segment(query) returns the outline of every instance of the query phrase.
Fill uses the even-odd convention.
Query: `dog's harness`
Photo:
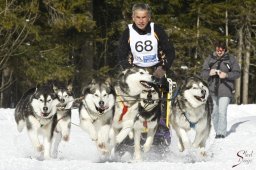
[[[141,105],[139,105],[139,112],[135,118],[135,121],[140,120],[143,122],[143,125],[146,130],[148,127],[148,122],[155,121],[157,118],[158,117],[157,114],[153,114],[155,113],[159,113],[156,111],[158,108],[158,106],[156,106],[153,110],[148,112],[149,111],[145,111]],[[151,117],[147,118],[143,115],[152,115]]]
[[[71,107],[70,109],[65,109],[65,106],[68,104],[64,105],[61,105],[57,106],[57,110],[60,111],[71,111]],[[60,118],[56,120],[56,125],[57,125],[59,121],[69,116],[67,114],[65,115]],[[55,132],[58,133],[60,132],[55,128]]]
[[[122,122],[124,116],[128,111],[128,105],[125,104],[124,96],[121,95],[121,91],[122,91],[120,88],[116,87],[115,90],[116,94],[119,99],[120,100],[116,102],[120,103],[119,105],[121,109],[122,107],[122,112],[120,116],[118,121],[119,123]],[[134,103],[130,104],[130,106],[131,106],[137,102],[137,98],[135,98]],[[134,96],[128,96],[131,97],[136,97]]]
[[[194,122],[190,121],[187,116],[186,112],[184,111],[183,110],[180,105],[179,101],[177,101],[179,108],[182,112],[182,113],[186,119],[189,123],[190,124],[190,128],[195,128],[196,124],[198,123],[200,119],[198,121]]]
[[[100,112],[97,108],[96,106],[96,110],[98,111],[95,115],[93,111],[92,113],[91,111],[88,107],[86,103],[87,102],[83,102],[83,105],[85,109],[88,113],[88,114],[93,121],[91,122],[93,123],[100,118],[103,114],[105,110],[100,110],[103,112]],[[95,118],[91,117],[93,116],[97,118]]]
[[[51,117],[47,118],[43,118],[37,115],[33,109],[33,114],[34,112],[33,116],[36,117],[36,118],[40,124],[41,129],[42,127],[48,125],[46,124],[50,123],[54,116],[53,114]],[[44,121],[46,122],[41,122]]]
[[[195,128],[195,127],[198,122],[199,121],[195,122],[191,122],[186,115],[186,112],[182,112],[182,113],[185,117],[188,122],[189,122],[190,126],[190,128]]]

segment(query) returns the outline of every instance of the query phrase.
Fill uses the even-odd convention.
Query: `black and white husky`
[[[55,157],[56,159],[58,152],[58,147],[62,138],[64,141],[68,141],[69,140],[71,124],[71,108],[74,101],[72,89],[72,84],[61,83],[57,83],[53,85],[53,87],[54,91],[57,96],[58,101],[59,99],[59,103],[57,106],[57,124],[54,132],[54,140],[53,157]]]
[[[184,86],[181,90],[174,103],[172,107],[172,113],[170,118],[172,126],[176,133],[178,137],[178,147],[181,152],[185,150],[191,148],[191,143],[187,133],[189,130],[194,129],[195,131],[195,138],[192,144],[193,148],[200,148],[203,154],[205,154],[205,147],[206,141],[209,136],[211,125],[211,113],[212,103],[209,96],[209,92],[208,87],[206,83],[200,79],[196,77],[191,77],[187,79],[187,80]]]
[[[122,142],[132,130],[134,125],[134,121],[136,116],[139,112],[139,108],[140,94],[145,90],[150,90],[151,88],[148,82],[152,82],[152,75],[148,73],[145,69],[134,67],[125,70],[119,75],[117,84],[115,86],[116,96],[117,94],[116,100],[117,104],[115,106],[115,112],[114,116],[110,135],[111,139],[111,143],[114,147]]]
[[[15,120],[17,124],[18,131],[21,132],[25,126],[26,126],[30,140],[31,140],[32,144],[39,153],[46,159],[50,159],[51,156],[50,151],[51,153],[52,140],[54,131],[57,121],[56,113],[57,111],[57,106],[59,102],[53,90],[52,86],[42,86],[37,88],[33,88],[27,91],[20,100],[16,107],[15,112]],[[40,143],[39,139],[40,133],[44,139],[43,144]]]
[[[93,79],[91,83],[86,87],[84,88],[83,93],[84,98],[83,99],[79,109],[80,119],[80,127],[87,132],[93,141],[95,141],[98,149],[103,156],[107,156],[110,152],[109,139],[109,132],[113,116],[114,107],[115,101],[115,94],[113,88],[112,88],[110,79],[103,80],[97,79]]]
[[[137,115],[135,119],[134,126],[134,156],[136,160],[141,160],[141,151],[140,147],[141,133],[146,132],[147,135],[146,140],[143,146],[143,151],[147,153],[150,149],[152,145],[154,137],[157,127],[157,122],[159,121],[161,113],[160,108],[160,93],[157,87],[155,88],[151,87],[153,88],[147,90],[143,90],[141,94],[140,95],[139,112]]]

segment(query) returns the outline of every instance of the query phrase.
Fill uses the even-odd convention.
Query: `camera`
[[[221,71],[219,70],[215,70],[216,75],[217,74],[220,74]]]

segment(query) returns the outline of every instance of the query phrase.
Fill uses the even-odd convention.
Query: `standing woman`
[[[234,85],[235,79],[239,78],[241,73],[240,67],[234,56],[228,53],[224,42],[219,41],[215,43],[215,51],[211,54],[206,59],[203,65],[203,68],[201,74],[202,78],[208,80],[209,89],[212,97],[214,106],[212,116],[213,124],[216,134],[215,138],[225,138],[227,134],[227,109],[233,95],[235,91]]]

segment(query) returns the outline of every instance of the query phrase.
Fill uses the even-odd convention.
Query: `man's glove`
[[[154,71],[153,76],[158,77],[156,78],[160,78],[164,77],[165,73],[166,75],[166,71],[161,67],[163,66],[158,66],[156,70]]]

